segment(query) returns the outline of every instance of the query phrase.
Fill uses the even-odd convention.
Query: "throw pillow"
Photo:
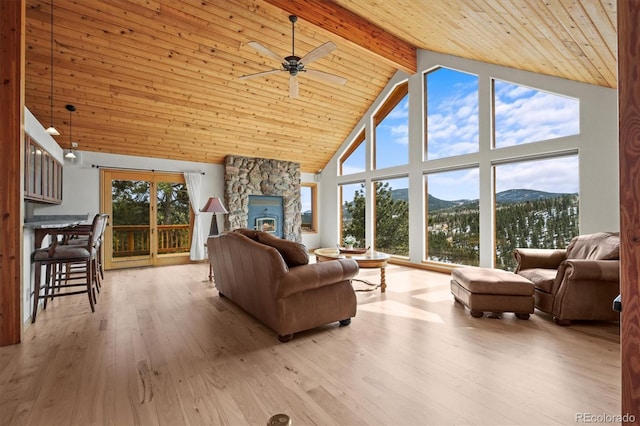
[[[253,230],[245,228],[238,228],[231,231],[234,232],[239,233],[255,241],[259,241],[258,238],[258,231]]]
[[[303,244],[292,241],[279,238],[267,232],[256,231],[258,238],[258,242],[275,248],[282,256],[288,267],[293,267],[309,264],[309,258],[307,249]]]

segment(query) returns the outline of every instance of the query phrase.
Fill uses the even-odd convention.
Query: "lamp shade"
[[[215,197],[210,197],[203,208],[202,207],[201,212],[204,212],[218,214],[227,214],[228,212],[224,206],[219,198]]]
[[[200,212],[213,213],[209,235],[214,236],[219,234],[218,230],[216,214],[227,214],[228,212],[224,206],[219,198],[215,197],[210,197],[203,208],[202,208]]]
[[[48,134],[54,136],[59,136],[60,134],[59,132],[55,127],[51,126],[44,131]]]

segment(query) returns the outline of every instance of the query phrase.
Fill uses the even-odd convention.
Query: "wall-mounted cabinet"
[[[61,204],[62,200],[62,164],[43,148],[33,139],[29,135],[25,133],[25,166],[24,199],[42,203]]]

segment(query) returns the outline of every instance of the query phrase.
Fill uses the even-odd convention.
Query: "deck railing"
[[[150,243],[150,229],[148,225],[129,225],[127,226],[113,226],[113,257],[126,257],[147,255],[151,252]],[[191,243],[191,234],[189,224],[180,224],[176,225],[158,225],[158,254],[180,253],[189,252]]]

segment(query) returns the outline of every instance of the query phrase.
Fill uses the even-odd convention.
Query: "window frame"
[[[317,192],[317,183],[309,182],[301,182],[300,185],[302,190],[302,187],[307,187],[311,189],[311,210],[312,214],[311,229],[306,230],[301,226],[302,233],[307,234],[314,234],[318,233],[318,215]]]
[[[372,119],[373,137],[371,143],[372,156],[371,161],[373,171],[378,169],[376,162],[377,140],[377,126],[395,109],[402,99],[409,94],[409,89],[408,80],[405,80],[397,85],[386,98],[377,111],[373,114]],[[408,165],[409,155],[407,155],[407,163],[400,165],[396,165],[391,167],[404,166]]]
[[[343,166],[345,161],[364,143],[366,142],[366,132],[364,127],[358,134],[347,149],[342,154],[339,159],[338,166],[338,172],[340,176],[344,176]],[[366,158],[365,160],[365,172],[366,170]]]

